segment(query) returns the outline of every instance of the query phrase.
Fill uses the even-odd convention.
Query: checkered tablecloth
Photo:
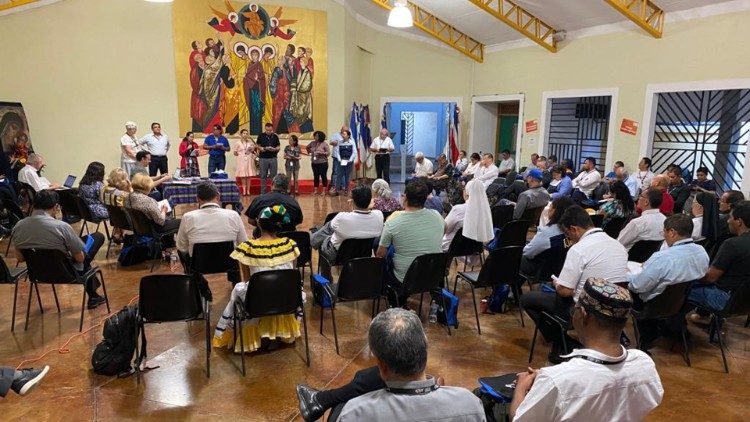
[[[163,183],[163,194],[164,198],[169,200],[173,205],[188,204],[192,204],[197,203],[196,192],[196,186],[201,181],[194,181],[190,184],[177,184],[170,182]],[[238,188],[234,180],[222,180],[210,179],[216,186],[220,193],[222,203],[225,204],[229,203],[234,205],[242,203],[241,201]]]

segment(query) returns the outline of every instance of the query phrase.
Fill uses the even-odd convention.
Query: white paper
[[[642,263],[640,263],[632,261],[628,261],[627,263],[627,267],[630,273],[636,274],[640,273],[643,269]]]
[[[346,166],[348,164],[349,160],[341,160],[340,163],[341,166]]]
[[[160,209],[164,207],[166,204],[166,212],[168,213],[172,211],[172,208],[168,200],[166,199],[163,200],[158,202],[158,205]]]

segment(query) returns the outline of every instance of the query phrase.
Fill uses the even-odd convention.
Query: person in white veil
[[[452,241],[459,229],[463,228],[463,235],[470,239],[484,243],[488,242],[494,238],[494,234],[492,223],[491,211],[484,187],[481,181],[477,180],[472,180],[467,183],[463,193],[465,203],[456,205],[451,210],[449,214],[445,217],[446,222],[445,233],[443,237],[442,246],[443,251],[447,251]]]

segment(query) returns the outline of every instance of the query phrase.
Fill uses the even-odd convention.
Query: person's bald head
[[[658,175],[653,178],[653,179],[651,183],[651,187],[656,189],[660,191],[664,191],[668,189],[669,183],[669,179],[667,176],[663,175]]]

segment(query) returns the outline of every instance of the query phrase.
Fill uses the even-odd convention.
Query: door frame
[[[476,151],[474,135],[475,131],[475,109],[477,103],[495,103],[512,102],[516,101],[519,103],[518,128],[514,142],[514,149],[516,152],[516,162],[518,165],[518,157],[521,156],[523,143],[523,124],[525,101],[525,94],[521,93],[517,94],[476,95],[471,97],[471,121],[469,127],[469,143],[468,145],[469,153]],[[496,138],[493,142],[493,155],[496,143]]]

